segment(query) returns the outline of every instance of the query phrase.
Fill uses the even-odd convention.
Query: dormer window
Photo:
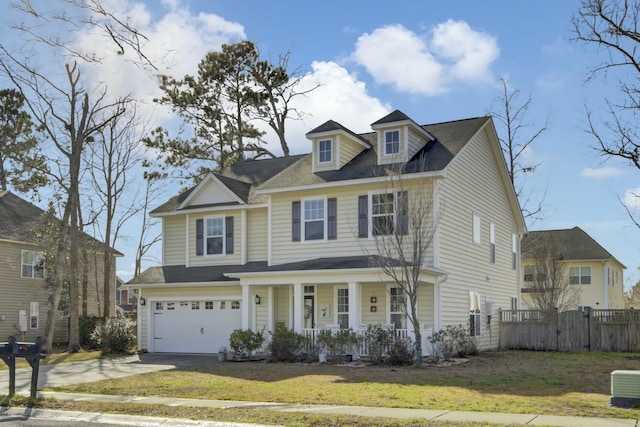
[[[332,161],[332,140],[319,140],[319,146],[318,153],[319,155],[318,159],[319,163],[324,163]]]
[[[385,154],[388,155],[398,154],[400,147],[400,135],[398,130],[393,131],[389,131],[385,132]]]

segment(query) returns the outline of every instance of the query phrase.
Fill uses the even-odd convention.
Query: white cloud
[[[393,85],[397,89],[404,92],[434,96],[447,92],[457,82],[469,84],[495,84],[495,79],[489,66],[498,58],[500,52],[495,37],[473,30],[466,22],[449,20],[438,25],[432,30],[429,38],[423,38],[401,25],[391,25],[376,29],[359,37],[352,58],[366,69],[378,83]]]
[[[628,172],[624,169],[612,167],[592,168],[585,167],[581,172],[581,175],[586,178],[601,180],[604,179],[620,177],[628,174]]]
[[[635,212],[640,212],[640,187],[638,188],[627,189],[625,192],[622,200],[624,204],[630,211]]]
[[[101,63],[92,66],[90,75],[94,86],[103,84],[108,88],[110,96],[117,97],[129,95],[136,99],[143,100],[149,109],[142,114],[155,117],[159,121],[167,120],[171,114],[168,108],[159,108],[153,104],[152,99],[161,95],[156,75],[165,74],[180,78],[187,74],[196,74],[197,65],[209,51],[218,50],[222,44],[238,41],[246,38],[242,25],[228,21],[216,15],[204,13],[194,14],[177,0],[166,1],[162,4],[167,8],[159,19],[154,20],[150,11],[141,3],[129,0],[118,0],[113,2],[110,10],[139,30],[147,38],[141,47],[144,53],[158,70],[151,70],[135,65],[136,57],[132,49],[125,47],[125,55],[119,55],[113,42],[99,28],[87,28],[78,34],[75,40],[76,47],[102,58]]]
[[[392,111],[390,106],[367,93],[366,85],[351,74],[344,68],[334,62],[320,62],[316,61],[311,64],[313,71],[304,77],[299,88],[300,92],[310,89],[317,85],[321,85],[303,97],[295,97],[292,106],[307,116],[301,121],[292,120],[287,123],[287,141],[292,154],[298,154],[310,152],[310,141],[306,139],[305,134],[312,129],[329,120],[334,120],[356,133],[362,133],[371,131],[370,124]],[[268,147],[276,153],[281,154],[279,143],[270,130],[264,129],[268,132],[266,136]]]

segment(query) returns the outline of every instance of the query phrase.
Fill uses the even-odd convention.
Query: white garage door
[[[192,301],[160,301],[152,302],[153,352],[202,353],[217,353],[221,346],[228,347],[228,339],[233,330],[241,328],[241,302],[237,300],[196,300]]]

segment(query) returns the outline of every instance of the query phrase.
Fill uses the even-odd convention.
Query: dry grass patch
[[[638,410],[609,408],[610,372],[617,369],[640,370],[640,359],[637,355],[609,353],[565,353],[510,351],[484,353],[462,364],[447,367],[397,368],[350,365],[258,363],[216,363],[195,367],[159,372],[132,377],[58,388],[62,391],[107,394],[171,396],[185,398],[347,405],[519,413],[538,413],[562,415],[637,418]]]

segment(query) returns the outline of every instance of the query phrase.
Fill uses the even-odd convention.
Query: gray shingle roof
[[[377,165],[375,132],[356,135],[335,121],[331,120],[312,130],[309,134],[331,130],[341,129],[351,133],[356,137],[367,142],[372,147],[365,150],[339,170],[312,173],[311,154],[260,160],[251,160],[235,163],[216,176],[244,201],[248,201],[255,189],[271,189],[318,184],[347,180],[379,177],[388,174],[389,165],[381,166]],[[410,173],[443,170],[455,156],[481,127],[485,125],[489,118],[488,116],[420,126],[436,139],[428,143],[405,165],[405,172]],[[152,211],[151,215],[175,211],[194,189],[192,188],[179,195],[173,197]],[[397,110],[374,123],[410,120],[403,112]]]
[[[252,189],[268,180],[278,173],[300,160],[304,155],[290,156],[270,159],[250,160],[235,163],[229,166],[221,173],[214,174],[217,178],[239,197],[246,202],[249,200]],[[196,185],[183,192],[178,195],[171,198],[166,202],[151,211],[150,214],[155,214],[175,211],[189,196],[193,190],[198,186]]]
[[[342,130],[349,134],[355,138],[363,142],[368,146],[372,145],[370,141],[366,139],[340,124],[332,120],[328,120],[328,121],[321,125],[310,131],[305,135],[310,136],[314,134],[325,132],[328,132],[338,130]]]
[[[225,274],[234,273],[243,273],[299,271],[329,270],[342,269],[368,269],[378,265],[373,256],[360,256],[325,258],[320,258],[291,263],[269,266],[264,262],[252,262],[244,265],[188,267],[182,266],[151,267],[127,283],[129,285],[154,284],[164,284],[210,282],[221,282],[236,281]],[[390,260],[391,265],[399,266],[398,260]]]
[[[532,258],[532,253],[536,244],[535,242],[546,238],[557,239],[561,243],[565,250],[564,256],[566,261],[591,260],[605,260],[614,259],[616,258],[612,255],[583,230],[577,226],[571,229],[532,231],[525,234],[521,243],[522,258],[526,260]]]
[[[259,189],[274,189],[292,186],[314,185],[345,180],[373,178],[383,176],[389,173],[390,165],[377,165],[377,155],[374,143],[372,148],[364,151],[339,170],[312,173],[312,164],[311,153],[305,156],[299,161],[259,187]],[[442,171],[455,156],[473,136],[491,118],[485,117],[421,126],[437,139],[425,145],[406,165],[404,171],[408,173],[435,171]],[[366,139],[375,143],[376,134],[373,132],[360,135]]]
[[[8,191],[0,192],[0,239],[32,243],[38,243],[33,231],[42,225],[42,216],[45,211]]]
[[[0,239],[36,244],[41,244],[40,240],[35,235],[34,231],[42,227],[46,212],[42,209],[8,191],[0,192]],[[87,234],[83,233],[81,237],[86,243],[94,245],[103,245],[98,240]],[[113,256],[124,256],[120,251],[112,249]]]

